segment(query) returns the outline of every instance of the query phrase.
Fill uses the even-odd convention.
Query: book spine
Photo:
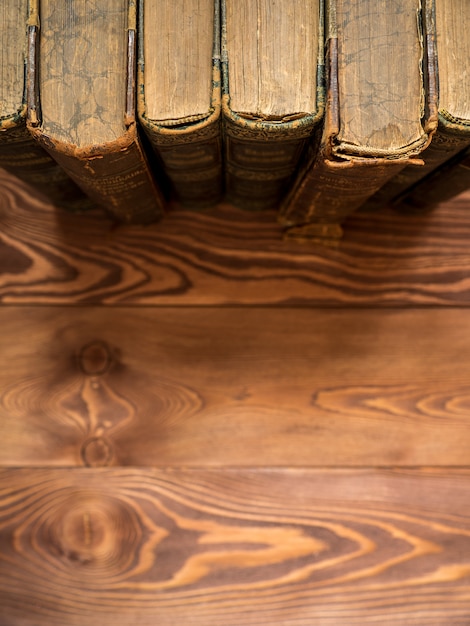
[[[220,131],[220,120],[205,129],[188,133],[187,135],[171,133],[154,132],[144,123],[146,132],[153,149],[160,161],[164,171],[171,184],[172,195],[176,201],[190,208],[202,208],[216,204],[222,199],[223,194],[221,129]]]
[[[470,147],[457,154],[409,189],[396,200],[396,208],[405,211],[420,211],[433,209],[437,205],[447,201],[470,189]]]
[[[91,200],[87,197],[58,164],[52,159],[50,155],[35,142],[26,128],[25,119],[21,117],[11,125],[0,127],[0,166],[38,191],[58,207],[75,212],[87,210],[93,207]]]
[[[138,118],[171,184],[175,199],[187,207],[196,209],[205,208],[221,201],[224,193],[223,175],[221,125],[221,65],[220,42],[220,19],[219,0],[214,0],[214,15],[212,69],[212,84],[211,105],[207,116],[196,120],[190,118],[179,120],[177,125],[166,126],[148,118],[146,114],[144,69],[145,61],[143,36],[145,27],[144,10],[144,1],[140,0],[139,10],[138,109]]]
[[[435,0],[428,0],[425,5],[425,45],[426,58],[425,87],[427,95],[428,106],[435,104],[435,111],[429,111],[428,115],[435,115],[438,121],[437,129],[433,136],[430,144],[421,155],[424,162],[420,167],[412,166],[407,166],[370,198],[364,206],[365,210],[375,211],[388,204],[401,202],[401,198],[406,191],[426,178],[436,169],[463,150],[466,146],[470,145],[470,121],[461,119],[457,120],[444,111],[438,111],[438,67],[437,36],[435,18]]]
[[[127,54],[127,87],[125,97],[125,123],[127,130],[121,137],[112,142],[81,148],[68,143],[54,141],[41,130],[40,124],[41,114],[38,78],[38,42],[39,18],[37,1],[32,3],[33,9],[30,19],[28,53],[28,128],[34,138],[51,156],[80,188],[98,205],[104,208],[116,219],[123,222],[148,223],[160,218],[163,213],[164,200],[152,177],[149,167],[138,137],[135,118],[136,58],[136,3],[132,0],[129,2]]]
[[[405,147],[402,153],[393,153],[375,156],[365,149],[361,155],[336,154],[333,145],[340,128],[340,108],[338,84],[338,40],[336,22],[336,3],[332,0],[328,4],[327,81],[326,120],[320,150],[317,156],[301,173],[281,207],[279,213],[279,222],[288,229],[286,236],[298,239],[315,239],[336,240],[342,236],[341,224],[346,218],[360,207],[389,180],[398,174],[409,164],[416,165],[422,163],[413,156],[425,147],[429,142],[437,124],[437,109],[435,88],[431,90],[426,106],[425,119],[423,123],[425,133],[424,138],[415,148]],[[434,52],[425,44],[431,62],[434,63]],[[425,15],[425,21],[429,20],[429,15]]]
[[[50,156],[32,138],[26,127],[27,108],[25,102],[18,104],[17,111],[0,119],[0,166],[15,176],[33,187],[59,207],[74,211],[86,210],[92,206],[89,200]],[[36,20],[25,13],[24,17],[25,35],[25,45],[29,42],[38,25]],[[29,77],[26,72],[23,90],[26,94]],[[8,68],[4,68],[7,76]],[[36,80],[33,72],[32,80]]]
[[[229,62],[226,45],[227,37],[226,9],[225,0],[221,1],[222,61],[222,110],[227,200],[235,205],[248,210],[261,210],[277,208],[288,189],[305,152],[312,146],[316,146],[324,111],[324,70],[323,37],[320,36],[317,73],[317,111],[299,119],[274,121],[254,120],[236,113],[230,107]],[[324,25],[322,4],[321,2],[320,19],[321,31]]]
[[[98,205],[106,209],[109,214],[120,222],[131,223],[149,223],[162,217],[164,201],[152,178],[143,152],[137,137],[135,125],[129,128],[125,136],[105,146],[95,146],[92,153],[87,149],[81,150],[67,144],[56,143],[39,131],[32,130],[39,142],[85,193]]]
[[[298,129],[289,123],[282,131],[261,122],[246,123],[223,103],[226,113],[224,123],[225,157],[227,200],[240,207],[252,210],[261,210],[275,208],[288,189],[289,185],[309,141],[314,142],[313,129],[309,126]]]
[[[364,205],[364,210],[372,211],[377,210],[388,204],[400,203],[402,197],[408,190],[427,178],[433,171],[441,167],[447,161],[451,159],[463,149],[470,144],[470,128],[461,127],[461,132],[443,125],[440,117],[438,129],[433,136],[431,144],[422,154],[424,163],[417,167],[412,165],[406,167],[375,193]]]
[[[463,150],[470,145],[470,120],[466,121],[450,121],[440,112],[438,129],[434,135],[431,143],[422,156],[425,161],[425,165],[421,168],[417,168],[418,172],[410,171],[406,171],[407,179],[403,182],[408,187],[427,175]]]
[[[372,164],[370,159],[361,161],[339,163],[320,157],[311,168],[306,176],[297,184],[288,197],[279,218],[281,225],[287,228],[285,237],[300,240],[317,240],[329,245],[340,239],[343,234],[341,225],[348,216],[361,206],[366,198],[370,196],[386,181],[395,175],[406,165],[401,162],[377,158],[377,162]]]
[[[279,214],[279,222],[286,228],[296,227],[287,235],[294,238],[298,236],[302,238],[313,231],[315,239],[320,231],[328,239],[342,236],[342,230],[338,227],[345,218],[353,212],[389,178],[390,178],[406,165],[392,160],[367,158],[341,161],[330,158],[331,151],[325,143],[338,133],[339,126],[338,70],[338,40],[334,30],[334,35],[329,37],[327,44],[327,68],[328,84],[326,106],[326,122],[323,143],[318,154],[314,158],[304,169],[282,205]],[[335,15],[332,4],[330,15],[330,26]],[[313,223],[322,225],[318,228],[311,228]]]
[[[470,120],[451,120],[440,112],[438,129],[434,135],[431,143],[422,155],[425,162],[424,166],[420,168],[407,168],[403,173],[403,180],[400,180],[401,185],[396,185],[394,189],[396,196],[419,181],[470,145]]]
[[[198,129],[188,129],[188,132],[172,132],[168,129],[155,129],[151,122],[141,119],[141,123],[160,162],[164,171],[170,182],[173,194],[176,200],[189,208],[200,209],[219,203],[223,196],[223,179],[221,135],[220,118],[213,121],[208,121],[204,128],[200,123]],[[219,113],[215,112],[212,117],[218,117]]]

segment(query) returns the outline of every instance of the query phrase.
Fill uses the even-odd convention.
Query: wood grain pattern
[[[244,214],[225,206],[206,214],[175,210],[159,226],[116,228],[98,211],[79,216],[57,211],[23,186],[0,172],[0,467],[0,597],[0,626],[357,626],[468,626],[470,622],[470,470],[470,420],[469,194],[424,215],[403,217],[389,212],[356,216],[347,224],[345,240],[338,249],[316,249],[282,241],[273,213]]]
[[[469,193],[425,215],[405,217],[385,210],[375,214],[358,214],[347,223],[345,239],[336,250],[283,241],[273,211],[257,214],[237,211],[225,205],[209,212],[173,211],[159,224],[146,227],[124,226],[114,229],[108,218],[97,212],[75,215],[53,209],[12,178],[0,172],[0,302],[4,304],[112,304],[177,305],[284,304],[349,306],[468,305],[470,301],[470,230]]]
[[[0,466],[89,465],[216,465],[368,466],[467,465],[470,460],[470,399],[468,383],[470,372],[470,318],[466,309],[382,310],[328,310],[252,308],[8,307],[0,308],[0,352],[6,365],[0,372]]]
[[[468,625],[470,614],[470,471],[315,471],[311,470],[205,471],[99,469],[95,470],[0,470],[0,600],[3,626],[83,626],[87,624],[139,626],[188,624],[206,626],[252,626],[262,624],[290,626],[351,626],[356,624],[440,626]]]

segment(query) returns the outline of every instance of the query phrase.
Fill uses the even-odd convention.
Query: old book
[[[163,209],[163,200],[152,176],[137,134],[135,115],[136,6],[133,0],[105,0],[62,2],[58,3],[53,0],[41,0],[40,11],[36,0],[34,21],[42,26],[39,43],[36,28],[30,46],[29,62],[31,67],[38,67],[40,82],[31,92],[28,104],[28,125],[33,135],[79,186],[99,205],[107,209],[114,218],[126,222],[150,222],[160,217]]]
[[[0,50],[0,166],[32,186],[44,194],[58,206],[73,210],[83,210],[91,206],[89,200],[65,173],[62,169],[32,138],[26,127],[27,109],[26,99],[27,77],[25,70],[28,30],[34,29],[34,25],[29,18],[29,0],[9,0],[0,4],[0,37],[2,44]]]
[[[139,21],[139,67],[138,112],[139,120],[160,160],[171,183],[176,199],[190,207],[201,208],[215,204],[223,197],[223,186],[220,112],[221,106],[219,0],[140,0]]]
[[[421,168],[407,167],[400,172],[373,196],[364,208],[371,210],[392,202],[401,202],[401,195],[423,178],[423,184],[430,173],[470,144],[470,39],[468,34],[470,30],[470,2],[466,0],[435,0],[435,24],[439,86],[438,127],[429,146],[422,154],[424,164]],[[426,197],[431,201],[431,194],[425,193]],[[417,199],[416,192],[412,194]],[[424,186],[419,188],[424,191]]]
[[[415,183],[396,199],[396,208],[409,212],[428,210],[470,189],[470,146],[447,160],[439,167],[435,168],[426,176]]]
[[[309,143],[315,148],[316,131],[320,128],[324,107],[323,1],[317,0],[222,0],[222,68],[223,82],[222,111],[225,147],[226,186],[228,200],[245,209],[264,209],[276,207],[286,192],[301,157]]]
[[[434,50],[428,33],[432,18],[432,6],[429,1],[422,8],[420,0],[385,0],[379,3],[369,0],[350,2],[346,0],[327,0],[327,90],[325,126],[318,155],[302,172],[280,210],[280,222],[288,228],[287,237],[320,239],[327,243],[336,241],[342,235],[341,222],[360,206],[391,177],[416,158],[428,145],[437,123]],[[424,99],[425,83],[430,86]]]

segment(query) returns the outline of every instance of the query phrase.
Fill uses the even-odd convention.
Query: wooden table
[[[398,215],[390,209],[351,218],[339,248],[321,248],[283,241],[273,213],[243,213],[227,205],[201,213],[175,210],[151,227],[115,226],[99,211],[78,216],[58,211],[5,174],[0,174],[0,625],[4,626],[282,626],[351,626],[355,624],[441,626],[470,625],[470,193],[422,215]]]

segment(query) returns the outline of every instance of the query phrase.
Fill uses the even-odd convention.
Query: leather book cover
[[[27,110],[26,97],[25,52],[27,48],[28,30],[32,27],[29,18],[29,0],[10,0],[0,8],[0,32],[2,41],[0,87],[0,166],[36,189],[59,207],[74,211],[82,211],[93,206],[89,200],[64,171],[32,138],[26,127]]]
[[[317,146],[316,138],[323,119],[324,95],[323,2],[302,3],[298,1],[249,0],[222,0],[221,8],[222,24],[222,109],[227,199],[243,209],[259,210],[276,208],[287,191],[293,176],[307,149],[314,150]]]
[[[468,35],[470,31],[470,3],[466,0],[440,0],[435,4],[434,17],[431,26],[434,30],[432,39],[435,40],[439,91],[438,126],[429,146],[421,155],[424,162],[422,167],[406,167],[374,195],[367,203],[364,208],[368,210],[375,210],[389,203],[400,203],[402,195],[421,180],[426,181],[429,174],[470,145],[470,39]]]
[[[178,0],[139,0],[138,118],[156,153],[170,182],[175,199],[190,208],[204,208],[218,203],[223,195],[221,116],[220,21],[219,0],[194,0],[190,2]],[[161,58],[167,59],[163,64]]]
[[[135,114],[136,58],[136,7],[134,1],[121,0],[110,5],[104,0],[89,3],[85,0],[58,4],[50,0],[42,0],[40,8],[35,1],[36,21],[32,32],[28,58],[29,66],[39,73],[40,79],[32,77],[28,100],[28,127],[33,136],[62,167],[83,191],[98,205],[119,221],[143,223],[154,221],[162,216],[164,203],[161,193],[154,180],[137,133]]]
[[[327,92],[325,122],[319,153],[302,171],[280,210],[279,220],[287,229],[287,237],[316,240],[333,243],[342,236],[341,223],[370,197],[388,180],[408,164],[419,162],[416,158],[427,146],[437,125],[437,112],[434,51],[430,25],[433,16],[431,3],[421,6],[420,0],[387,0],[379,5],[371,0],[363,0],[353,3],[342,0],[328,0],[327,5]]]
[[[408,212],[420,212],[432,209],[441,203],[445,202],[470,189],[470,146],[446,161],[439,167],[413,185],[396,199],[396,209]]]

